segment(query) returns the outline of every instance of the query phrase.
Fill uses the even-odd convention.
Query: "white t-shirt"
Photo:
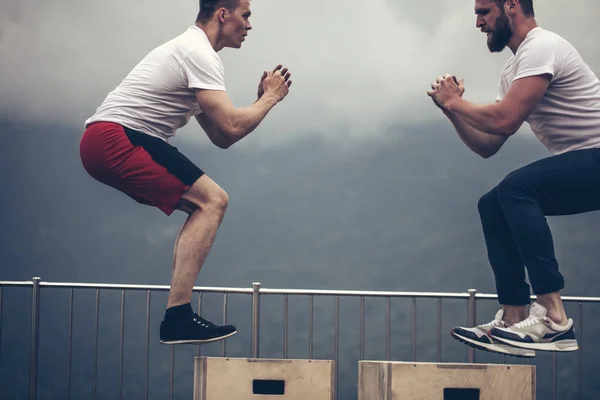
[[[503,68],[498,86],[497,100],[501,100],[508,91],[512,81],[525,77],[546,74],[552,75],[550,84],[544,97],[527,119],[533,132],[552,154],[559,154],[574,150],[600,147],[600,81],[573,46],[567,40],[552,32],[537,27],[530,31],[516,53],[510,57]]]
[[[131,129],[155,136],[167,141],[174,136],[177,129],[186,125],[190,118],[202,112],[195,96],[195,89],[208,89],[225,91],[224,76],[224,67],[220,58],[213,48],[204,31],[193,24],[180,35],[153,50],[139,62],[122,82],[109,94],[93,116],[85,122],[85,128],[93,122],[102,121],[119,123]]]

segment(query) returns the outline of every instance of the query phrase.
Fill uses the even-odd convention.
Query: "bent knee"
[[[210,191],[208,198],[206,202],[206,207],[214,210],[224,212],[228,205],[229,201],[229,197],[226,191],[220,188]]]
[[[496,213],[501,210],[500,202],[499,201],[497,192],[497,188],[495,188],[490,191],[482,196],[480,198],[478,202],[478,210],[480,215],[483,216]]]
[[[224,213],[229,203],[229,198],[227,193],[217,184],[209,178],[205,176],[203,176],[189,188],[187,192],[182,196],[186,201],[190,203],[198,209],[220,213]]]
[[[525,183],[518,174],[510,174],[503,179],[497,186],[497,194],[500,204],[503,204],[518,195],[520,197],[526,192],[527,192]]]

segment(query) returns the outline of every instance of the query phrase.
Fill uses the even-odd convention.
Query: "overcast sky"
[[[493,101],[499,72],[510,51],[492,55],[487,50],[484,35],[475,28],[474,0],[436,0],[420,1],[374,0],[367,2],[355,0],[309,0],[291,2],[282,0],[252,0],[252,21],[254,28],[241,50],[224,49],[220,54],[225,63],[227,88],[236,105],[243,106],[254,101],[258,79],[263,71],[281,62],[292,70],[294,84],[288,98],[276,108],[262,126],[255,143],[292,143],[293,139],[315,132],[326,135],[339,135],[343,130],[345,137],[372,137],[390,124],[420,122],[443,117],[426,95],[430,82],[438,75],[448,72],[465,78],[468,99],[480,102]],[[149,50],[184,31],[193,21],[197,12],[197,0],[147,0],[143,2],[114,0],[55,0],[48,2],[28,0],[2,0],[0,7],[0,110],[21,117],[81,126],[107,94]],[[600,50],[594,43],[600,31],[596,22],[600,3],[593,0],[578,0],[575,5],[557,0],[535,1],[538,24],[561,34],[573,43],[595,70],[600,70]],[[192,137],[197,130],[195,122],[179,132]]]

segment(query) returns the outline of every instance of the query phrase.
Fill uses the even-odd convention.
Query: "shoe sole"
[[[204,344],[218,341],[223,340],[237,333],[237,331],[235,331],[225,336],[221,336],[213,338],[200,340],[201,339],[180,340],[170,341],[166,341],[160,340],[159,342],[162,344],[170,345],[181,344]]]
[[[462,343],[479,350],[486,351],[492,353],[506,355],[521,358],[530,358],[535,357],[535,352],[519,354],[512,353],[508,350],[493,344],[485,345],[460,335],[451,330],[451,336]]]
[[[493,336],[492,335],[493,339],[508,345],[519,348],[533,350],[551,352],[573,352],[579,350],[577,342],[573,340],[563,341],[564,342],[544,343],[526,343],[520,342],[498,337]]]

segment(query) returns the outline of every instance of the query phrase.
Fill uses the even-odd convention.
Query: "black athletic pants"
[[[573,151],[543,159],[528,165],[509,174],[493,189],[481,197],[478,206],[490,263],[494,272],[499,303],[505,305],[529,305],[530,288],[526,281],[525,268],[534,294],[539,295],[560,291],[565,285],[555,257],[553,239],[545,216],[572,215],[600,209],[600,149],[590,149]]]

